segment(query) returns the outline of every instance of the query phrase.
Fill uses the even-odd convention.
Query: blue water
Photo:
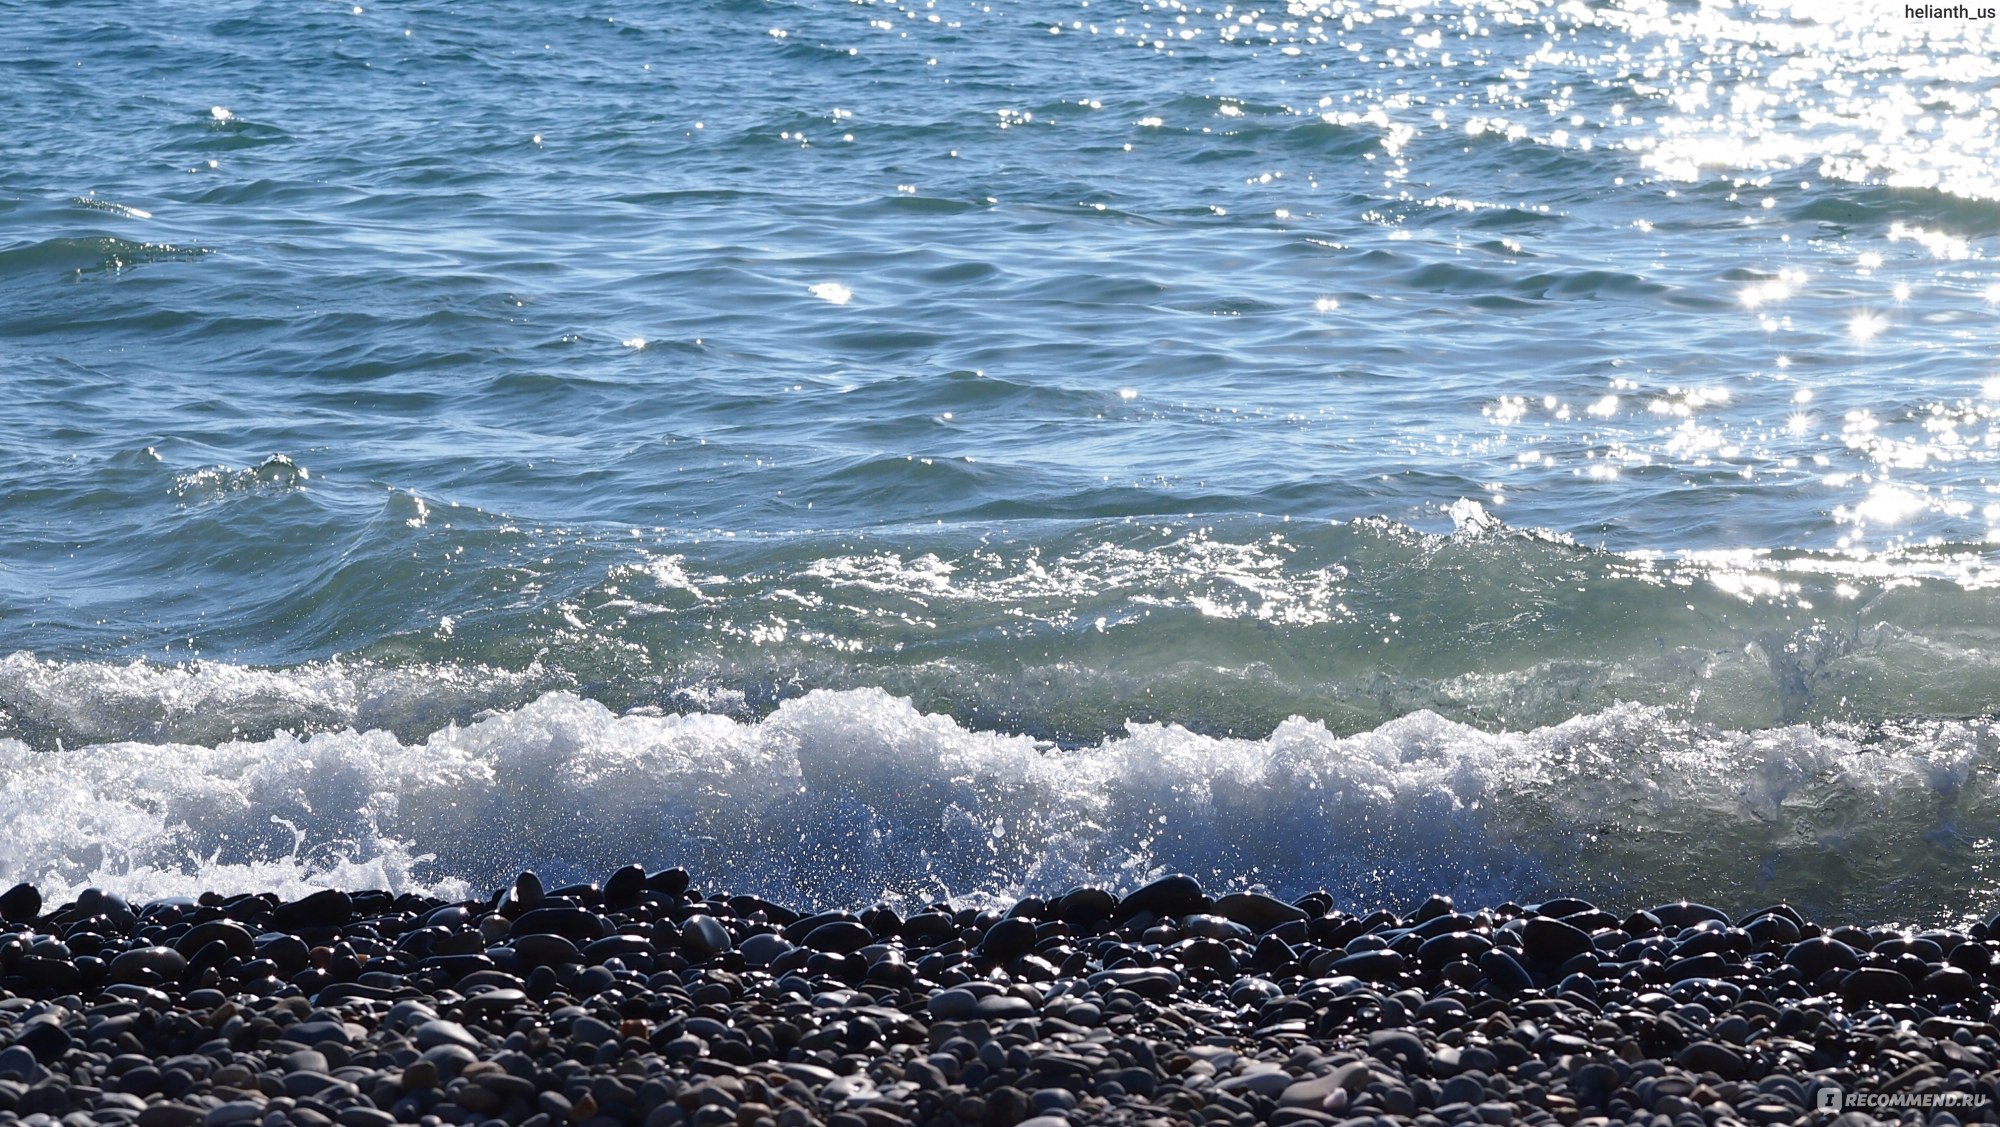
[[[484,882],[523,864],[586,875],[636,849],[794,896],[976,894],[1177,869],[1364,900],[1444,887],[1472,894],[1708,895],[1915,918],[1990,908],[2000,896],[1990,716],[2000,698],[2000,26],[1840,10],[1481,2],[1427,4],[905,3],[74,4],[0,0],[0,604],[0,735],[10,839],[0,875],[61,887]]]

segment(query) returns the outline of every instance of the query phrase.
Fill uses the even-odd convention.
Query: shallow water
[[[0,111],[11,124],[0,179],[0,640],[1,878],[134,889],[358,881],[437,889],[526,866],[589,876],[628,848],[804,898],[989,894],[1175,869],[1363,902],[1440,886],[1485,895],[1702,896],[1914,919],[1996,908],[1990,715],[2000,686],[2000,365],[1999,24],[1902,21],[1887,6],[1465,3],[1396,5],[697,3],[677,5],[83,5],[0,1]]]

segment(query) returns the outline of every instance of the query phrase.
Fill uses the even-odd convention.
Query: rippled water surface
[[[1995,896],[1992,714],[2000,681],[2000,23],[1904,20],[1891,4],[917,2],[0,4],[0,549],[0,737],[15,852],[0,876],[164,889],[186,880],[444,882],[607,861],[577,820],[785,891],[912,894],[1139,875],[1166,866],[1365,895],[1544,888],[1771,897],[1922,917]],[[780,874],[754,819],[697,839],[673,828],[762,769],[799,786],[743,802],[763,820],[804,824],[838,864]],[[453,821],[431,795],[457,785],[532,833],[498,844]],[[1648,825],[1726,852],[1690,866],[1618,842]],[[59,802],[75,828],[30,836],[23,820]],[[544,805],[504,797],[547,776],[571,797]],[[1071,836],[1022,855],[1020,827],[1061,824]]]

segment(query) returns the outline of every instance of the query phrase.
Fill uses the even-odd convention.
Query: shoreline
[[[479,1123],[769,1127],[1012,1124],[1648,1123],[1663,1126],[1796,1123],[1866,1122],[1916,1109],[1930,1123],[1993,1121],[2000,1087],[2000,1033],[1993,1024],[2000,960],[1987,923],[1914,933],[1812,923],[1782,905],[1735,918],[1687,901],[1621,914],[1573,899],[1465,910],[1438,896],[1405,912],[1338,913],[1323,892],[1290,903],[1248,892],[1213,895],[1179,875],[1122,894],[1088,888],[996,909],[800,911],[752,897],[703,892],[684,871],[624,867],[601,883],[547,890],[529,873],[480,902],[327,890],[287,903],[272,895],[180,897],[137,906],[94,890],[54,907],[24,884],[0,896],[0,1122],[135,1123],[148,1127]]]

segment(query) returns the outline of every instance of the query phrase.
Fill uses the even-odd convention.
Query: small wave
[[[149,211],[92,196],[71,197],[70,203],[88,209],[107,213],[126,218],[139,219],[153,219],[153,214]]]
[[[1990,547],[1930,548],[1861,559],[1808,553],[1746,553],[1678,560],[1616,554],[1508,527],[1471,500],[1452,507],[1456,533],[1436,536],[1394,522],[1172,521],[1142,518],[755,537],[596,536],[528,527],[398,490],[309,489],[279,468],[183,474],[177,518],[146,529],[148,552],[208,564],[206,590],[189,593],[180,566],[92,572],[92,583],[128,589],[161,622],[155,641],[191,639],[197,653],[251,639],[272,677],[353,679],[323,695],[344,700],[391,670],[492,686],[481,707],[517,707],[542,690],[566,686],[616,709],[731,698],[752,719],[811,688],[883,688],[966,723],[1087,747],[1133,721],[1178,724],[1206,734],[1262,737],[1293,715],[1351,734],[1421,710],[1492,731],[1548,726],[1628,702],[1662,707],[1683,720],[1748,731],[1790,724],[1985,716],[2000,697],[2000,636]],[[172,706],[184,690],[122,693],[118,709],[66,705],[65,694],[138,675],[187,678],[232,693],[227,664],[185,666],[105,662],[93,606],[42,608],[15,645],[48,639],[68,614],[70,646],[0,665],[0,731],[42,748],[119,739],[198,741],[230,729],[199,726],[225,714],[246,733],[382,725],[415,739],[430,729],[338,704],[329,708],[211,702],[193,713]],[[912,489],[982,495],[1011,467],[979,461],[878,456],[825,465],[821,502]],[[351,507],[371,516],[352,538],[318,538],[328,514]],[[283,574],[270,570],[270,545],[290,544]],[[471,714],[453,706],[412,716],[462,720]],[[128,637],[126,654],[160,652]]]
[[[132,267],[157,263],[196,260],[212,252],[207,249],[166,243],[146,242],[105,236],[55,238],[0,248],[0,276],[50,271],[81,275],[116,273]]]
[[[1831,228],[1869,235],[1896,225],[1942,228],[1955,231],[1985,231],[2000,223],[2000,200],[1972,197],[1934,188],[1857,184],[1840,193],[1809,197],[1787,209],[1793,219],[1815,221]]]
[[[1985,723],[1939,723],[1861,732],[1796,727],[1749,735],[1682,724],[1658,709],[1626,705],[1533,732],[1488,734],[1422,712],[1349,737],[1294,719],[1261,740],[1216,739],[1168,726],[1137,726],[1096,746],[1060,752],[1029,738],[967,728],[877,690],[811,693],[754,722],[707,714],[623,714],[561,691],[414,742],[350,731],[206,744],[103,744],[50,753],[0,741],[0,827],[10,843],[0,880],[34,880],[58,898],[90,884],[142,895],[348,882],[437,891],[488,887],[522,866],[564,879],[597,877],[619,862],[682,863],[744,890],[806,903],[1009,896],[1085,883],[1127,885],[1167,870],[1294,893],[1325,886],[1347,905],[1401,902],[1434,890],[1474,897],[1533,899],[1562,892],[1633,905],[1693,894],[1732,907],[1786,899],[1817,915],[1926,920],[1980,913],[1995,905],[1996,737]]]
[[[209,466],[178,475],[173,488],[175,496],[184,503],[198,503],[219,500],[234,494],[258,492],[281,492],[302,488],[310,478],[310,471],[283,454],[273,454],[256,466],[246,467]]]

